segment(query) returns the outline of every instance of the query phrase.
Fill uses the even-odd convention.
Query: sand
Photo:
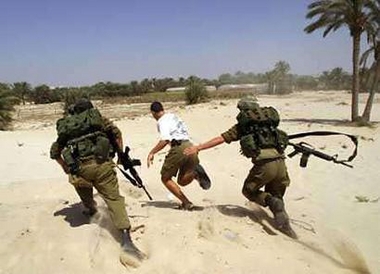
[[[99,196],[95,196],[100,212],[91,221],[82,215],[80,201],[59,166],[49,158],[50,143],[56,139],[55,119],[60,117],[60,106],[56,104],[41,106],[24,106],[18,110],[13,131],[0,132],[0,222],[0,273],[131,273],[160,273],[164,274],[211,273],[380,273],[380,168],[380,130],[378,124],[373,127],[353,127],[347,122],[350,117],[350,94],[343,92],[302,92],[281,97],[265,95],[258,96],[262,105],[272,105],[278,109],[283,119],[280,127],[289,133],[317,130],[341,131],[359,136],[359,154],[353,162],[353,169],[311,157],[307,168],[299,168],[299,155],[287,160],[291,183],[285,196],[286,206],[294,229],[299,236],[298,240],[290,239],[274,228],[272,215],[269,210],[247,201],[241,193],[243,182],[251,166],[250,161],[239,154],[239,143],[224,144],[200,153],[200,159],[212,179],[211,190],[202,190],[196,181],[182,189],[192,202],[203,210],[187,212],[175,209],[178,201],[171,196],[160,181],[159,171],[167,149],[158,154],[152,167],[146,168],[146,156],[158,139],[155,120],[150,116],[148,104],[110,106],[98,101],[96,105],[122,129],[125,142],[131,147],[131,156],[142,159],[143,165],[137,169],[154,200],[150,201],[141,189],[134,188],[118,173],[121,191],[127,202],[127,210],[134,230],[132,236],[137,246],[150,256],[137,269],[124,267],[119,261],[119,247],[117,233],[110,220],[105,204]],[[193,106],[185,106],[181,103],[167,104],[167,111],[179,114],[187,124],[194,143],[203,142],[223,132],[235,123],[237,100],[215,100],[210,102]],[[307,138],[318,149],[331,154],[338,153],[341,158],[349,156],[353,148],[349,140],[343,137]],[[378,99],[373,106],[372,120],[380,122],[380,103]],[[365,96],[361,95],[361,110],[365,102]]]

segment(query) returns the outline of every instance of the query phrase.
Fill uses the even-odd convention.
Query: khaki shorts
[[[197,154],[191,155],[192,156],[187,156],[183,154],[184,149],[193,145],[190,141],[183,141],[180,145],[176,146],[172,146],[169,151],[165,158],[165,160],[161,169],[161,177],[167,180],[173,177],[177,176],[177,174],[184,174],[188,172],[193,170],[196,165],[199,164],[199,159]]]

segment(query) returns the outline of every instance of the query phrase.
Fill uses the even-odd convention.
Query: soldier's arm
[[[66,174],[69,174],[69,169],[66,163],[63,159],[61,155],[61,150],[62,152],[63,147],[60,146],[58,142],[54,142],[51,146],[50,151],[50,158],[56,160],[57,162],[62,168]]]
[[[221,144],[225,142],[224,138],[221,136],[217,136],[204,143],[198,145],[194,147],[195,152],[199,152],[199,151],[211,148]],[[185,153],[186,155],[186,150]],[[188,153],[191,154],[193,153]]]
[[[123,150],[123,141],[122,134],[120,130],[117,126],[115,126],[113,122],[107,118],[103,116],[104,126],[104,128],[105,132],[109,133],[115,138],[115,142],[119,149],[122,150]]]
[[[185,155],[191,155],[199,152],[199,151],[211,148],[221,144],[225,142],[228,143],[239,140],[239,137],[237,125],[235,125],[227,131],[223,133],[219,136],[213,138],[208,141],[195,146],[190,147],[185,149],[184,152]]]

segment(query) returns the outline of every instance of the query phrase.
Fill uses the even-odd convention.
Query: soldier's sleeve
[[[221,134],[221,135],[226,143],[231,143],[231,142],[239,140],[239,138],[240,138],[237,124],[236,124],[228,130]]]
[[[104,130],[107,132],[112,132],[113,136],[117,139],[122,137],[122,134],[120,130],[117,126],[115,126],[113,122],[107,118],[103,116],[104,126]]]
[[[62,149],[59,144],[58,142],[53,142],[50,149],[50,158],[53,159],[58,159],[60,157]]]

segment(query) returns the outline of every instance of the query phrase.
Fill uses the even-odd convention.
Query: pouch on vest
[[[74,155],[75,153],[72,147],[67,147],[62,150],[62,155],[63,159],[69,168],[69,170],[70,174],[75,175],[78,173],[79,169],[79,164],[76,155]]]
[[[259,105],[255,105],[249,109],[242,109],[237,116],[238,126],[242,136],[240,140],[241,151],[243,155],[249,158],[257,157],[260,153],[260,149],[273,148],[277,149],[279,153],[283,153],[288,141],[286,133],[278,129],[280,118],[276,109],[272,107],[260,107]]]
[[[78,152],[78,156],[81,158],[90,156],[94,154],[94,145],[93,141],[89,138],[86,138],[76,143],[77,150]]]
[[[240,138],[240,150],[242,154],[246,157],[250,158],[254,158],[257,157],[260,152],[260,148],[258,146],[253,134],[247,134],[249,135],[245,135]]]
[[[111,148],[110,142],[108,138],[104,136],[98,136],[96,139],[96,143],[95,143],[93,152],[97,163],[103,163],[108,160],[110,154]]]
[[[289,140],[287,133],[285,131],[278,129],[276,129],[277,137],[277,148],[280,153],[283,153],[285,150],[288,144]]]

